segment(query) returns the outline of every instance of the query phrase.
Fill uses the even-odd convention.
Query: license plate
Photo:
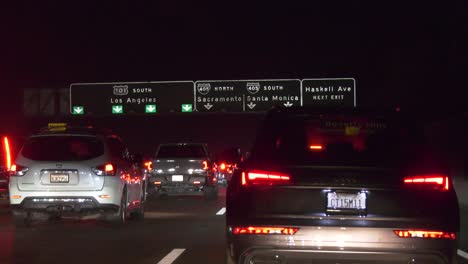
[[[343,193],[329,192],[327,195],[327,210],[366,210],[366,193]]]
[[[69,183],[69,175],[67,174],[50,174],[50,182],[53,183]]]
[[[172,181],[175,182],[182,182],[183,180],[183,175],[172,175]]]

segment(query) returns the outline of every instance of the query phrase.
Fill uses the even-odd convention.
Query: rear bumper
[[[362,228],[356,227],[352,228],[336,227],[300,227],[299,231],[294,235],[234,235],[228,232],[228,256],[236,263],[311,263],[311,259],[316,263],[419,263],[455,263],[457,256],[456,252],[457,246],[457,240],[441,239],[400,238],[393,233],[394,228]]]
[[[217,180],[213,181],[210,181],[210,177],[202,174],[200,175],[192,174],[194,175],[183,175],[183,181],[179,182],[175,182],[171,180],[172,175],[152,175],[149,181],[149,185],[150,191],[152,190],[162,194],[192,195],[199,195],[203,194],[203,190],[208,186],[217,186]]]
[[[233,263],[242,263],[283,264],[287,263],[289,264],[310,263],[313,259],[313,263],[326,264],[332,264],[339,263],[343,264],[360,263],[369,264],[380,263],[384,264],[397,263],[406,264],[411,263],[438,264],[455,263],[455,257],[448,257],[437,252],[415,251],[411,250],[395,252],[387,251],[378,251],[324,250],[301,249],[303,250],[287,249],[252,248],[247,251],[239,258],[237,258],[240,262]]]
[[[27,212],[35,212],[58,213],[83,214],[100,213],[113,213],[118,212],[119,206],[114,204],[104,204],[100,203],[93,197],[66,197],[62,196],[60,197],[29,197],[24,199],[21,204],[12,204],[11,207],[13,214],[21,214]]]
[[[189,195],[199,195],[203,194],[203,190],[204,186],[184,183],[180,183],[174,184],[175,183],[156,184],[153,182],[150,183],[150,188],[154,190],[156,192],[162,194],[168,194]]]

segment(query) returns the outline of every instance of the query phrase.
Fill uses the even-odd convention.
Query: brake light
[[[203,166],[203,170],[208,170],[209,166],[208,165],[208,160],[207,162],[206,160],[202,162]]]
[[[323,149],[323,146],[321,145],[311,145],[310,144],[309,149],[312,150],[318,151]]]
[[[110,172],[114,171],[114,168],[112,164],[106,164],[105,167],[105,172]]]
[[[226,168],[226,164],[225,163],[221,163],[220,165],[220,169],[224,171]]]
[[[144,164],[147,170],[150,171],[152,170],[152,162],[150,161],[146,162]]]
[[[101,176],[114,176],[116,175],[116,171],[115,167],[111,164],[107,164],[99,166],[92,168],[92,170],[96,175]]]
[[[250,185],[248,184],[257,185],[269,185],[288,184],[290,181],[290,176],[286,174],[274,172],[256,171],[252,171],[248,172],[243,172],[241,177],[242,185]]]
[[[299,228],[287,227],[260,227],[251,226],[247,227],[234,227],[232,231],[233,235],[247,235],[251,234],[258,235],[293,235],[298,232]]]
[[[20,165],[14,164],[10,166],[10,170],[9,170],[11,174],[9,175],[16,177],[24,176],[29,169],[29,168]]]
[[[424,186],[433,187],[437,189],[442,189],[446,191],[450,190],[449,189],[449,177],[445,175],[439,174],[431,174],[427,175],[421,175],[410,177],[404,178],[404,183],[409,185]]]
[[[455,240],[456,236],[455,232],[434,231],[416,230],[394,230],[395,235],[402,238],[420,238],[441,239],[448,239]]]
[[[155,181],[154,184],[157,185],[161,185],[161,181]]]
[[[6,158],[5,163],[7,170],[9,170],[12,164],[11,163],[11,153],[10,148],[9,141],[7,137],[4,137],[4,146],[5,156]]]
[[[199,181],[194,181],[193,184],[198,185],[202,182]]]

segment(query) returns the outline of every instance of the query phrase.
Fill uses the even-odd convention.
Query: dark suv
[[[268,115],[258,135],[249,159],[241,164],[234,174],[227,190],[227,263],[454,263],[456,256],[456,237],[459,230],[459,219],[458,204],[448,171],[438,156],[425,141],[423,130],[412,118],[403,118],[401,113],[379,113],[357,110],[318,111],[303,109],[275,110]]]
[[[152,169],[150,181],[150,185],[155,192],[160,195],[199,195],[203,194],[207,199],[216,199],[218,195],[218,191],[216,174],[216,168],[212,162],[206,145],[199,143],[171,143],[159,145],[152,163]]]

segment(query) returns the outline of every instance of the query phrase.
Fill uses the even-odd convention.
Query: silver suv
[[[132,159],[125,145],[119,137],[109,132],[103,133],[91,128],[53,127],[29,138],[24,145],[11,168],[11,174],[9,186],[9,194],[13,215],[17,224],[29,223],[38,216],[54,217],[69,216],[80,216],[95,217],[120,224],[125,223],[129,216],[143,217],[145,192],[142,175]]]

